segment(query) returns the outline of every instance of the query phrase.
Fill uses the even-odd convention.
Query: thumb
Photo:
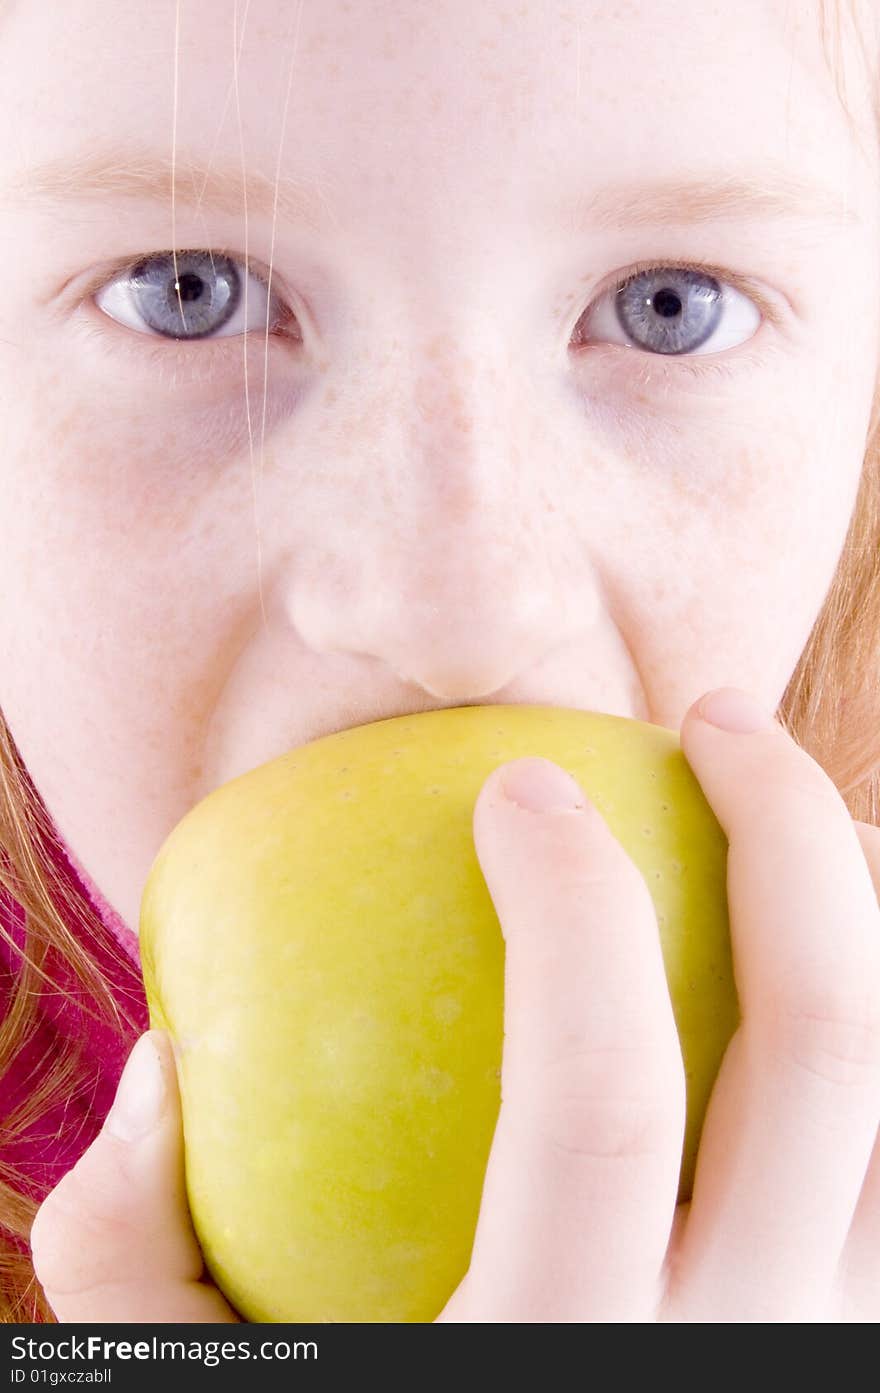
[[[203,1280],[204,1263],[189,1214],[186,1196],[181,1110],[170,1038],[165,1031],[150,1030],[138,1039],[127,1061],[114,1102],[103,1128],[86,1152],[42,1203],[30,1232],[35,1273],[59,1322],[231,1322],[239,1319],[216,1287]]]

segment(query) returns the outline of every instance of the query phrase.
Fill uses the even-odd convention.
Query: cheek
[[[664,519],[670,534],[703,526],[707,544],[718,545],[723,555],[751,562],[756,578],[772,576],[780,557],[789,560],[793,576],[804,564],[810,571],[838,553],[853,505],[863,462],[864,438],[857,415],[838,414],[831,432],[824,412],[815,409],[806,420],[796,401],[787,403],[786,421],[779,421],[779,407],[754,411],[748,430],[740,424],[719,423],[702,439],[683,431],[680,462],[663,499]],[[703,563],[712,567],[708,552]]]
[[[157,592],[156,577],[189,572],[189,595],[210,591],[213,558],[224,552],[232,558],[242,550],[242,528],[254,529],[250,460],[237,453],[234,466],[213,454],[189,419],[182,425],[158,423],[144,413],[135,421],[97,413],[92,406],[71,408],[49,423],[34,423],[21,460],[35,462],[40,476],[40,489],[27,484],[22,491],[26,509],[34,509],[32,525],[40,529],[41,549],[83,564],[93,573],[115,567],[123,585],[141,576],[143,586]]]
[[[722,482],[710,502],[701,504],[702,520],[683,532],[681,565],[694,578],[679,617],[706,650],[722,641],[732,671],[754,672],[759,690],[784,688],[818,618],[837,569],[849,523],[862,463],[860,444],[850,442],[848,456],[828,457],[816,436],[780,430],[730,448],[715,457],[724,461]]]
[[[81,496],[85,505],[99,505],[112,518],[146,512],[158,520],[164,513],[173,526],[179,515],[190,516],[194,502],[218,486],[239,483],[243,495],[252,491],[251,473],[258,467],[262,445],[296,409],[301,388],[271,361],[267,390],[262,361],[252,354],[247,363],[223,364],[205,354],[186,371],[129,364],[121,371],[97,370],[87,355],[95,349],[83,346],[84,365],[76,377],[50,362],[18,385],[14,400],[20,440],[30,459],[38,459],[41,473],[69,497]]]
[[[51,413],[39,414],[36,393],[19,404],[7,463],[16,526],[5,550],[3,570],[9,567],[9,593],[17,593],[35,622],[58,638],[68,632],[104,652],[130,658],[161,634],[166,645],[181,643],[196,631],[210,644],[212,628],[223,627],[223,607],[234,613],[253,564],[252,549],[242,545],[242,527],[254,527],[249,474],[231,498],[217,497],[218,480],[193,463],[180,428],[168,424],[146,431],[147,411],[134,421],[111,402],[105,411],[90,403],[64,401]]]
[[[733,483],[727,494],[728,506],[739,522],[743,548],[750,546],[755,557],[764,559],[769,580],[775,576],[780,589],[788,587],[792,604],[797,607],[799,590],[810,608],[817,588],[823,591],[830,583],[839,558],[855,502],[864,459],[864,439],[853,418],[842,429],[827,430],[819,420],[812,434],[802,430],[777,433],[767,441],[743,447]]]

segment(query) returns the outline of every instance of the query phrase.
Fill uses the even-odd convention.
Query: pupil
[[[681,299],[673,290],[666,288],[660,290],[653,298],[653,305],[658,314],[664,317],[673,317],[681,312]]]
[[[203,292],[204,284],[200,277],[192,273],[185,273],[178,280],[177,285],[182,301],[188,302],[198,300]]]

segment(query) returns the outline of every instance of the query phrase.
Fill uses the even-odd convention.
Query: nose
[[[301,587],[293,616],[301,638],[315,652],[361,654],[381,661],[406,683],[417,685],[438,701],[461,703],[485,698],[537,670],[552,652],[574,638],[570,598],[562,593],[561,579],[540,555],[517,553],[515,535],[508,546],[486,536],[477,518],[468,527],[451,528],[434,517],[429,538],[413,536],[389,558],[388,547],[378,547],[370,565],[355,578],[349,569],[339,585],[331,585],[328,573]],[[588,618],[589,597],[581,593],[580,628]]]
[[[572,641],[594,621],[599,607],[599,583],[577,528],[571,474],[533,412],[498,394],[498,364],[490,370],[496,401],[491,421],[484,404],[492,395],[471,360],[465,388],[460,357],[459,370],[424,378],[407,402],[370,409],[371,438],[365,439],[362,424],[358,443],[369,458],[369,475],[355,456],[355,482],[319,514],[326,523],[323,535],[301,559],[288,598],[299,637],[315,652],[360,654],[383,663],[401,679],[450,704],[484,699],[538,669],[553,651]]]
[[[599,586],[588,566],[579,573],[542,541],[541,524],[518,517],[514,500],[488,502],[476,494],[464,513],[459,504],[437,501],[403,530],[378,518],[358,532],[356,547],[343,547],[344,533],[334,549],[332,536],[320,562],[300,570],[292,600],[292,618],[302,641],[315,653],[359,654],[382,662],[406,683],[417,685],[435,699],[457,704],[483,699],[538,669],[552,652],[571,642],[596,618]]]

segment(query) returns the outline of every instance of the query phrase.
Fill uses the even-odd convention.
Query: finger
[[[880,905],[880,827],[862,822],[857,820],[854,825],[868,866],[877,899]]]
[[[878,1129],[868,1170],[841,1260],[839,1278],[839,1294],[844,1321],[880,1322],[880,1129]]]
[[[825,1308],[867,1168],[880,1116],[880,914],[861,844],[842,798],[824,771],[771,720],[754,734],[725,732],[707,723],[692,707],[681,728],[681,746],[728,838],[728,899],[741,1024],[726,1053],[705,1120],[690,1213],[668,1299],[678,1319],[772,1320],[813,1319]]]
[[[841,1261],[840,1290],[844,1319],[875,1322],[880,1320],[880,1128],[878,1128],[871,1159]],[[877,897],[880,903],[880,827],[856,821],[856,828],[872,879]]]
[[[674,1215],[685,1121],[685,1081],[653,904],[643,878],[592,804],[578,789],[580,809],[531,812],[503,798],[502,782],[506,775],[559,770],[548,761],[529,758],[496,769],[481,790],[474,812],[475,848],[505,936],[505,1034],[502,1068],[502,1103],[488,1165],[466,1288],[440,1319],[483,1321],[584,1321],[653,1319],[664,1257]]]
[[[31,1229],[33,1267],[59,1322],[235,1322],[238,1318],[216,1287],[202,1281],[203,1263],[186,1202],[180,1104],[170,1040],[164,1031],[150,1030],[136,1042],[124,1069],[114,1104],[101,1132],[82,1157],[42,1203]]]

